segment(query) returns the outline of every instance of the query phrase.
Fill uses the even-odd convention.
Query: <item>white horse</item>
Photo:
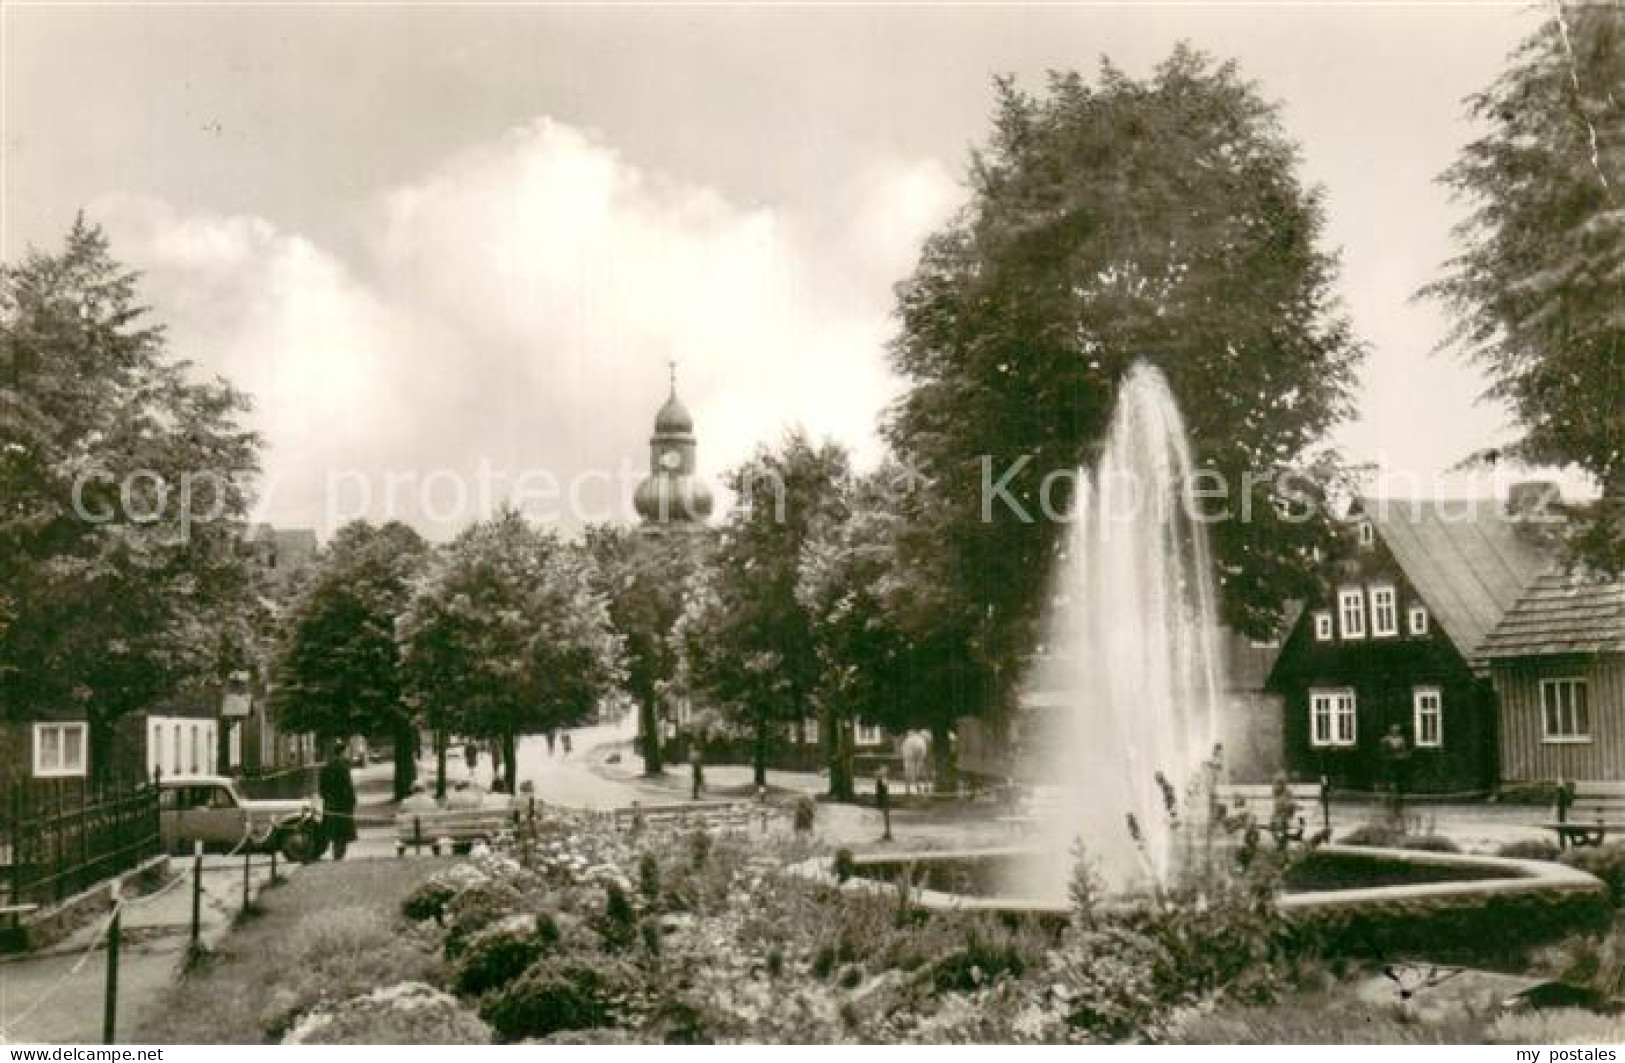
[[[911,731],[902,739],[900,750],[903,762],[905,785],[908,793],[922,792],[926,785],[928,773],[927,764],[930,742],[929,734],[922,731]]]

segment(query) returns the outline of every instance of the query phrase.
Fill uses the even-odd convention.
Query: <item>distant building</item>
[[[1625,781],[1625,582],[1604,580],[1554,567],[1535,583],[1489,633],[1482,646],[1499,704],[1500,774],[1508,782],[1556,780]]]
[[[678,397],[675,388],[675,371],[673,367],[670,395],[656,415],[653,433],[649,441],[650,473],[636,489],[633,501],[646,529],[659,530],[691,528],[703,525],[712,512],[713,498],[710,490],[696,474],[696,442],[693,419]]]
[[[1365,499],[1347,517],[1348,556],[1326,566],[1323,594],[1307,602],[1270,674],[1268,688],[1282,698],[1283,763],[1292,777],[1310,782],[1324,775],[1338,788],[1374,792],[1387,785],[1393,765],[1381,742],[1396,726],[1407,747],[1402,766],[1407,790],[1420,793],[1476,793],[1494,788],[1498,779],[1496,705],[1480,645],[1552,559],[1546,535],[1496,500]]]

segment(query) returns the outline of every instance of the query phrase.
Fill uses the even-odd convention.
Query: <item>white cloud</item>
[[[360,503],[353,492],[342,513],[327,512],[327,484],[335,472],[370,482],[372,516],[382,516],[384,477],[448,473],[472,486],[485,467],[510,477],[455,504],[441,475],[433,514],[399,496],[395,511],[444,536],[508,493],[512,475],[544,469],[564,485],[583,470],[641,469],[652,412],[664,398],[667,358],[680,361],[679,388],[698,421],[702,469],[714,475],[793,423],[848,442],[865,462],[876,457],[875,418],[896,387],[884,364],[893,283],[908,272],[924,236],[955,209],[963,193],[936,163],[900,161],[854,173],[820,215],[785,206],[739,205],[702,186],[642,170],[595,137],[547,118],[459,154],[358,209],[371,237],[368,260],[353,264],[266,219],[189,214],[157,200],[112,196],[91,211],[108,226],[116,254],[146,272],[145,294],[171,329],[176,351],[232,379],[257,397],[256,425],[268,436],[266,517],[330,529]],[[600,509],[615,501],[602,489],[588,501]]]

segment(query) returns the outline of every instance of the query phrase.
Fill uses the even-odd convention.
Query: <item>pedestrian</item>
[[[548,751],[550,757],[554,755],[558,735],[556,729],[549,729],[546,733],[546,740]]]
[[[875,792],[876,804],[883,817],[883,841],[892,841],[891,816],[891,803],[887,771],[886,765],[881,765],[877,773],[875,783]]]
[[[469,772],[472,776],[477,767],[479,759],[479,748],[477,743],[472,740],[465,742],[464,751],[465,760]]]
[[[570,756],[572,749],[572,741],[570,733],[567,730],[562,736],[562,743],[563,755],[566,757]]]
[[[334,743],[331,754],[321,770],[319,777],[319,794],[323,807],[323,830],[331,849],[334,860],[343,860],[349,843],[356,839],[355,814],[357,799],[346,754],[345,744],[342,740]]]
[[[1397,823],[1402,821],[1404,812],[1404,791],[1406,783],[1406,770],[1410,756],[1410,750],[1399,724],[1392,724],[1381,740],[1380,749],[1386,767],[1391,816]]]
[[[691,799],[697,801],[700,797],[704,785],[703,766],[703,758],[700,741],[696,737],[691,744],[689,759],[691,770]]]

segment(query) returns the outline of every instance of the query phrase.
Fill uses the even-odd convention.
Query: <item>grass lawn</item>
[[[432,944],[415,939],[398,913],[402,899],[444,862],[432,858],[317,863],[302,868],[284,885],[260,894],[261,915],[230,933],[196,968],[170,990],[160,1007],[130,1034],[137,1043],[275,1043],[287,1015],[316,998],[344,998],[357,983],[363,992],[376,986],[428,975],[436,966]]]

